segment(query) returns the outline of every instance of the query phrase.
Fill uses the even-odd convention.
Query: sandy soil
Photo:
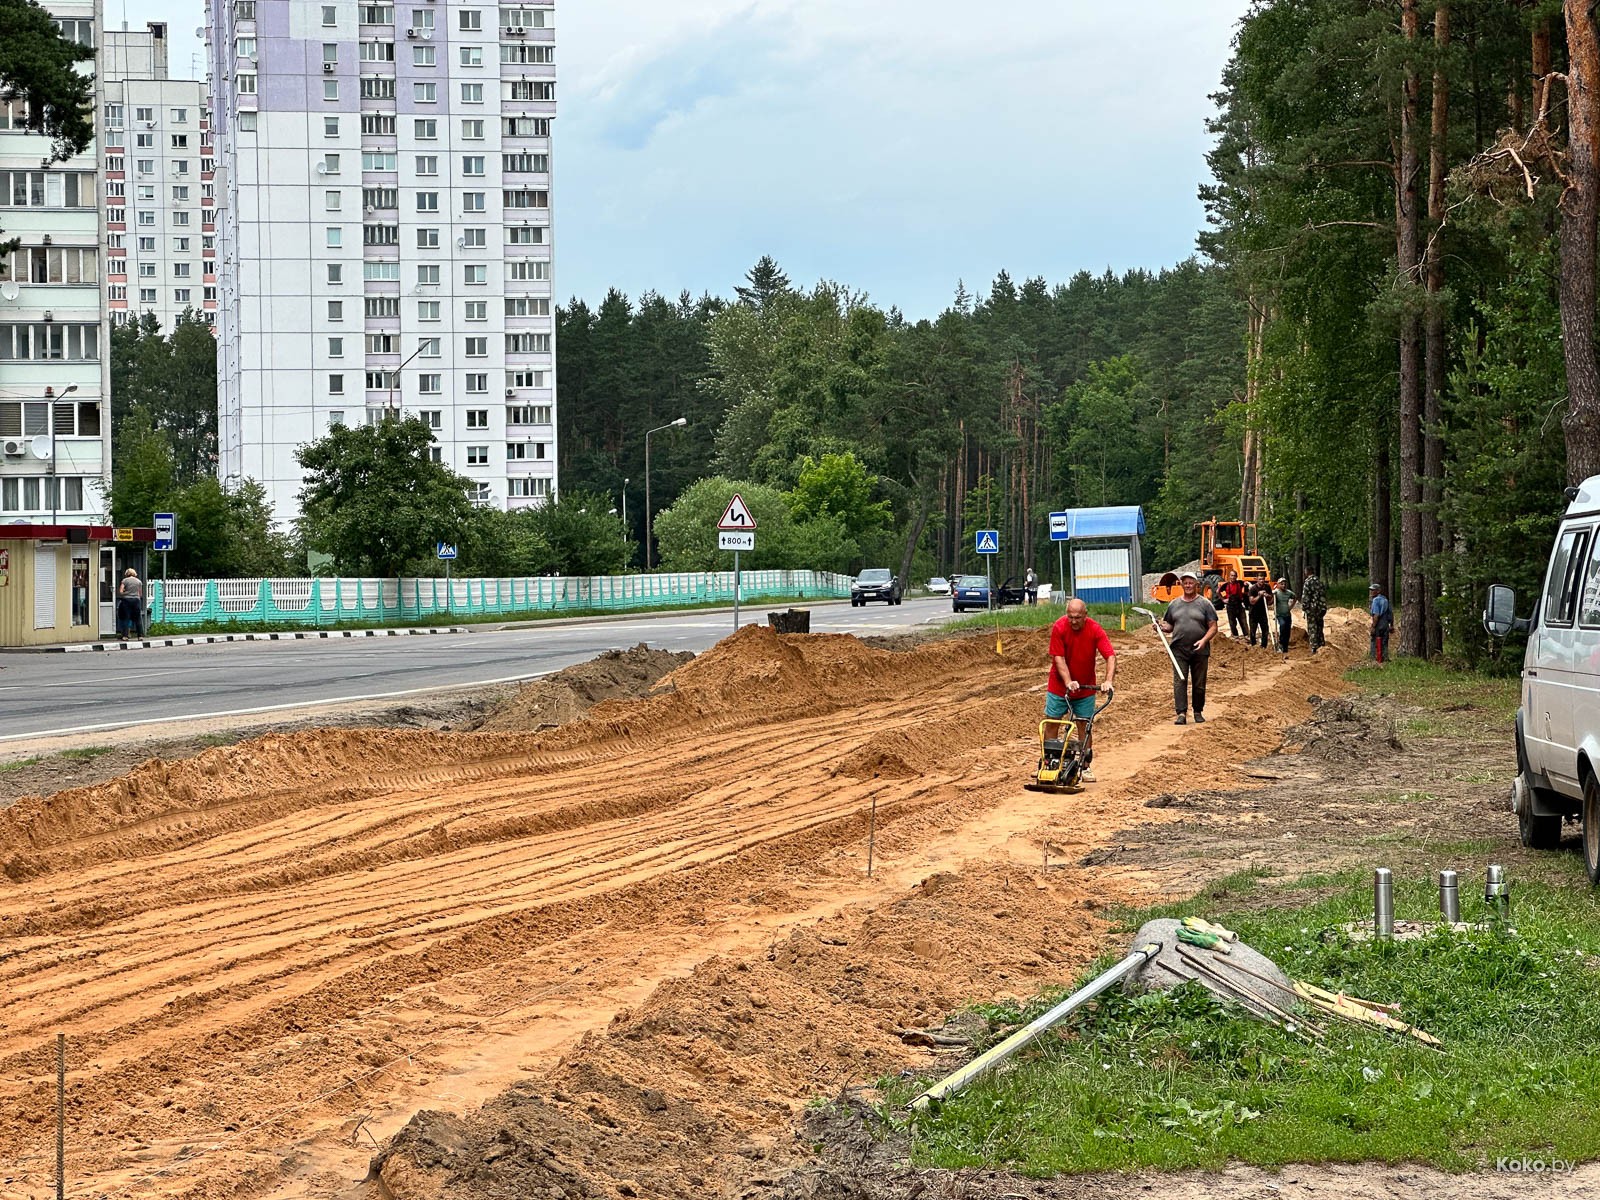
[[[1167,658],[1148,635],[1119,634],[1118,698],[1099,726],[1098,783],[1076,798],[1025,792],[1043,683],[1044,635],[1007,633],[1003,657],[989,635],[892,651],[840,636],[780,637],[752,626],[677,669],[648,655],[514,697],[475,732],[341,729],[287,731],[141,765],[117,779],[16,802],[0,823],[0,1197],[54,1194],[56,1034],[66,1035],[68,1195],[164,1197],[818,1196],[1033,1195],[1013,1179],[908,1178],[890,1161],[797,1126],[813,1097],[840,1095],[940,1053],[925,1033],[966,1002],[1060,985],[1109,944],[1099,907],[1193,890],[1257,857],[1318,867],[1352,851],[1340,754],[1410,770],[1369,721],[1309,702],[1340,692],[1339,670],[1365,646],[1359,614],[1332,614],[1333,652],[1287,660],[1225,642],[1214,652],[1208,725],[1172,727]],[[1458,803],[1503,834],[1487,795],[1463,788]],[[1256,763],[1313,713],[1294,754]],[[1374,1195],[1397,1173],[1362,1176]],[[1457,1190],[1428,1179],[1433,1195],[1491,1195]],[[1163,1178],[1158,1190],[1210,1185]]]

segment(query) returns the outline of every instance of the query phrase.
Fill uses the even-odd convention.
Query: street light
[[[628,477],[624,477],[621,496],[621,516],[625,531],[627,527],[627,488],[630,481]]]
[[[57,425],[54,412],[54,402],[57,398],[53,387],[45,387],[45,398],[49,403],[47,407],[51,441],[50,469],[52,501],[52,526],[57,520],[59,501],[59,484],[56,455],[57,447]],[[78,391],[78,384],[71,384],[62,390],[60,396],[65,396]]]
[[[394,419],[395,414],[394,392],[401,370],[437,340],[425,338],[420,340],[418,348],[400,364],[389,376],[388,401],[386,411],[386,419]]]
[[[651,506],[650,483],[650,437],[653,433],[676,427],[684,427],[687,423],[686,418],[681,417],[665,425],[647,431],[645,435],[645,479],[646,501],[646,570],[650,570],[653,562],[652,545],[653,514]]]

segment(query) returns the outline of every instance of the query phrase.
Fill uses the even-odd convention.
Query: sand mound
[[[594,659],[527,684],[483,720],[476,728],[484,732],[526,732],[561,725],[586,715],[595,704],[606,699],[644,697],[664,676],[693,658],[693,653],[658,650],[641,643],[628,650],[606,652]]]
[[[1391,720],[1359,709],[1351,699],[1340,697],[1329,699],[1314,696],[1309,698],[1315,710],[1309,720],[1286,731],[1284,735],[1284,748],[1328,761],[1345,762],[1352,760],[1364,761],[1389,755],[1404,748]]]

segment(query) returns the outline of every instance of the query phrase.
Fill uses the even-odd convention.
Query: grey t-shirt
[[[1174,650],[1189,654],[1211,626],[1217,623],[1216,609],[1208,598],[1197,596],[1195,600],[1176,599],[1169,604],[1162,618],[1174,628],[1170,638]],[[1209,644],[1204,652],[1209,653]]]
[[[120,582],[118,592],[119,598],[137,600],[142,599],[143,581],[135,577],[126,577]]]

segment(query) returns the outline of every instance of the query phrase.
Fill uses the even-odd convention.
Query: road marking
[[[453,690],[522,681],[549,675],[563,668],[552,668],[547,670],[465,683],[448,684],[353,696],[305,700],[289,703],[248,708],[103,723],[0,736],[0,743],[37,738],[71,735],[137,727],[145,725],[196,721],[219,717],[241,716],[293,709],[303,709],[400,697],[427,692]]]

